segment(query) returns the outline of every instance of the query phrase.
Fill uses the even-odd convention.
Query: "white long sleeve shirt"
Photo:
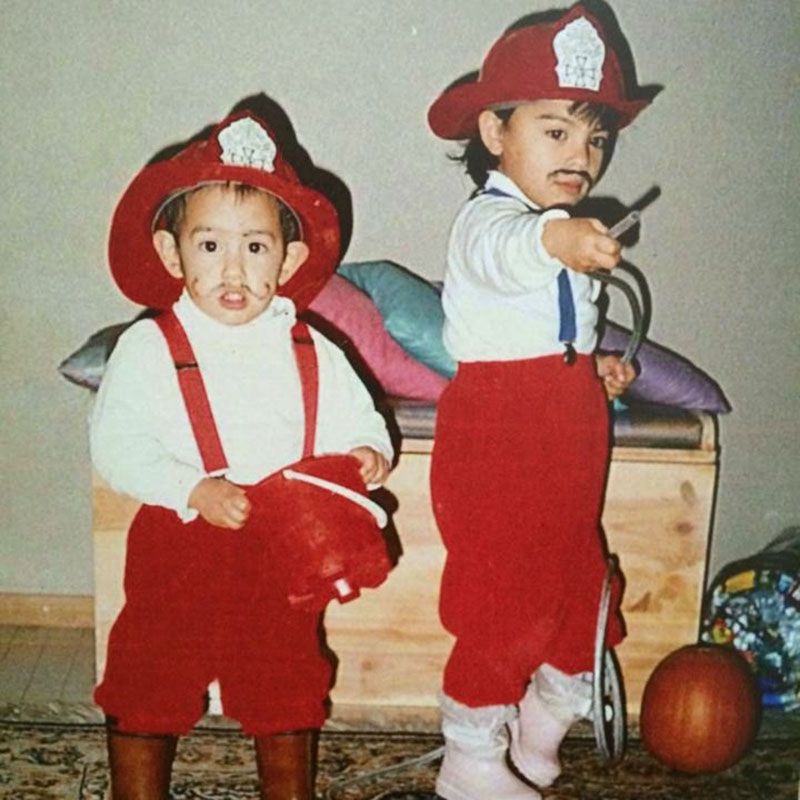
[[[566,265],[548,254],[542,243],[542,233],[547,220],[570,217],[566,211],[557,208],[532,214],[535,205],[509,177],[497,171],[491,171],[484,189],[502,192],[502,196],[483,193],[466,202],[455,218],[450,235],[442,304],[445,312],[444,344],[457,361],[498,361],[530,358],[563,353],[564,345],[559,339],[558,275]],[[577,334],[573,346],[578,353],[592,353],[596,347],[598,310],[595,303],[601,288],[598,280],[566,268],[575,304]]]
[[[195,352],[229,468],[224,472],[229,481],[249,486],[301,457],[305,430],[302,390],[289,332],[296,320],[293,302],[276,296],[268,308],[251,322],[236,327],[219,323],[199,309],[185,292],[174,307]],[[98,472],[113,488],[148,504],[174,509],[185,522],[197,516],[187,505],[191,490],[206,476],[165,339],[153,320],[141,320],[122,334],[108,363],[90,418],[91,457]],[[315,330],[311,331],[318,359],[319,385],[315,454],[345,453],[358,446],[370,446],[391,460],[393,453],[385,422],[342,352]]]

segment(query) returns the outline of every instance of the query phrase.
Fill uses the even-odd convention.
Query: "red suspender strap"
[[[190,422],[205,469],[209,474],[226,469],[228,465],[217,430],[202,377],[192,349],[183,327],[172,311],[167,311],[154,318],[166,340],[175,366],[180,387]]]
[[[172,357],[189,419],[206,472],[212,473],[226,469],[228,465],[218,433],[202,377],[188,338],[180,322],[172,311],[167,311],[154,318],[166,340]],[[307,325],[298,321],[292,328],[293,349],[300,377],[305,419],[305,434],[302,458],[312,456],[314,452],[318,399],[318,365],[314,343]]]
[[[302,390],[305,420],[305,437],[303,449],[303,458],[311,457],[314,453],[318,402],[318,387],[319,383],[318,368],[315,346],[308,327],[304,322],[297,321],[292,329],[293,349],[299,372]]]

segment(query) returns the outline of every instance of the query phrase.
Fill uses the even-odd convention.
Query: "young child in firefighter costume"
[[[571,218],[568,210],[587,195],[605,166],[615,132],[629,123],[646,103],[628,97],[618,59],[599,21],[578,5],[558,18],[508,31],[490,48],[477,78],[448,87],[431,106],[428,119],[434,134],[449,140],[468,140],[462,159],[479,188],[458,212],[450,235],[443,295],[446,346],[460,365],[439,403],[431,477],[434,511],[447,551],[439,605],[444,626],[456,637],[443,679],[442,722],[446,746],[436,792],[448,800],[532,800],[559,775],[558,747],[571,724],[590,711],[595,630],[606,562],[599,520],[609,457],[608,402],[634,380],[634,371],[614,354],[596,354],[599,285],[587,272],[614,268],[621,248],[599,220]],[[607,636],[608,647],[617,644],[624,635],[616,585]],[[507,756],[525,780],[508,767]]]
[[[364,485],[384,482],[393,455],[385,423],[341,351],[296,319],[334,270],[340,254],[337,213],[324,197],[302,184],[279,152],[267,123],[247,111],[221,121],[207,139],[195,141],[173,158],[147,165],[127,188],[113,216],[108,253],[114,278],[127,298],[164,313],[136,323],[121,337],[110,360],[91,418],[91,451],[97,470],[112,486],[144,503],[128,534],[125,581],[126,602],[110,634],[107,666],[94,697],[109,719],[108,742],[114,800],[167,798],[177,736],[189,731],[204,712],[207,686],[218,680],[223,710],[254,737],[262,798],[308,800],[313,797],[314,733],[322,726],[332,670],[319,649],[320,612],[337,588],[346,596],[384,580],[389,564]],[[359,556],[344,564],[313,548],[337,531]]]

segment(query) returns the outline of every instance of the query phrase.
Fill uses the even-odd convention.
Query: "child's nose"
[[[590,162],[591,152],[591,147],[589,142],[585,142],[575,141],[572,150],[570,153],[570,164],[573,168],[580,169],[586,169]]]
[[[223,266],[223,276],[228,279],[237,278],[243,276],[243,260],[242,255],[238,248],[230,248],[226,250]]]

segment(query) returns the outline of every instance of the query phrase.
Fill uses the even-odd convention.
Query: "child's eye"
[[[547,136],[557,141],[561,141],[566,135],[566,131],[559,129],[550,129],[545,132]]]
[[[262,254],[266,252],[267,248],[265,244],[258,242],[249,242],[247,246],[248,250],[251,254]]]
[[[202,251],[209,253],[214,253],[217,249],[217,242],[210,240],[205,240],[200,243],[200,247]]]
[[[591,145],[596,148],[600,150],[605,150],[608,145],[608,137],[604,136],[594,136],[590,141]]]

